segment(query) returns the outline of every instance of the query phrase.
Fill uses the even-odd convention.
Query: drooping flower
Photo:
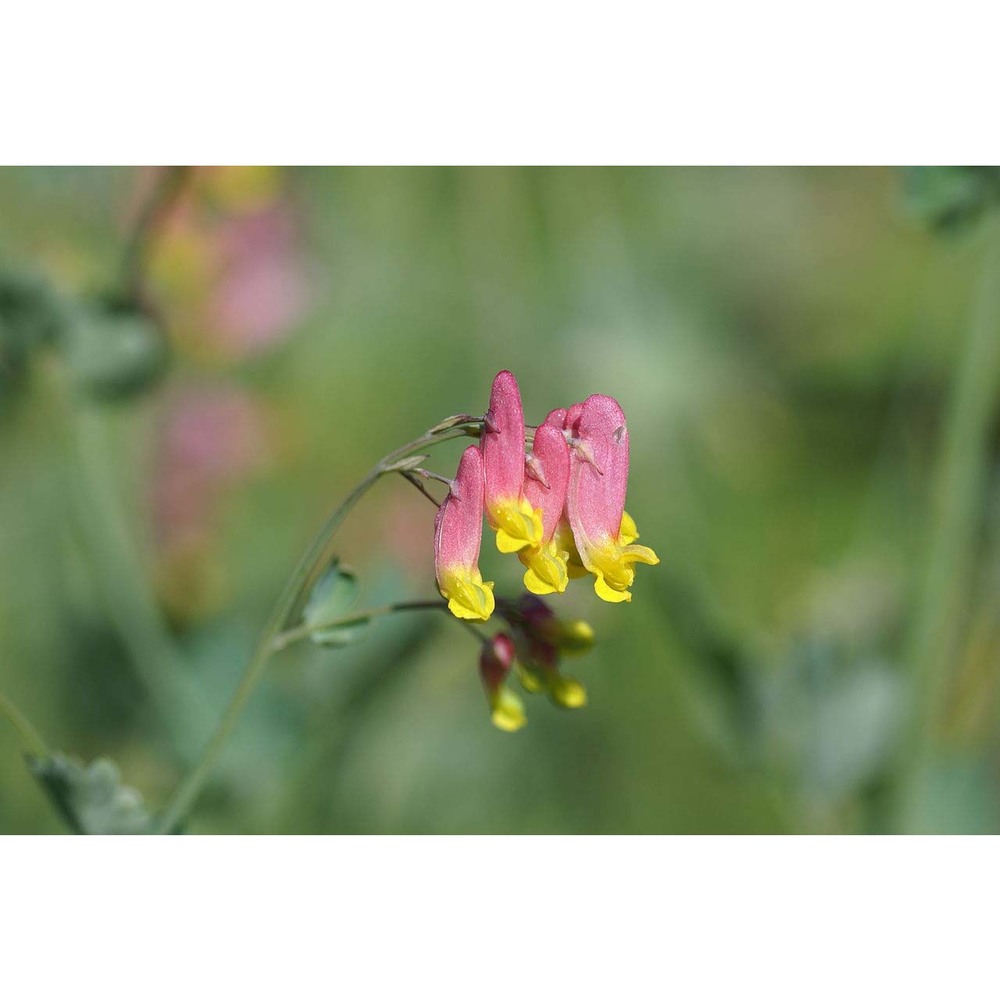
[[[527,720],[521,699],[507,686],[507,679],[513,665],[515,656],[515,645],[511,637],[502,631],[483,643],[479,665],[480,675],[490,706],[492,724],[505,732],[513,732],[523,727]]]
[[[495,607],[492,582],[484,582],[478,566],[481,540],[484,499],[483,461],[479,448],[473,445],[467,448],[461,457],[456,475],[435,519],[435,571],[439,590],[448,603],[449,609],[457,618],[488,621]]]
[[[497,548],[504,553],[518,552],[527,546],[539,546],[542,541],[543,529],[541,512],[535,510],[524,496],[525,456],[525,430],[522,404],[516,378],[508,371],[501,371],[494,380],[480,444],[485,478],[485,505],[487,520],[496,533]]]
[[[554,541],[557,551],[565,554],[568,579],[574,579],[586,576],[588,572],[580,557],[570,525],[564,503],[554,534]],[[570,411],[564,408],[557,408],[548,414],[543,425],[557,430],[566,442],[572,439],[572,434],[569,429],[569,417]],[[573,411],[577,416],[583,404],[574,404]]]
[[[531,454],[527,460],[523,491],[525,499],[535,511],[541,513],[542,533],[539,544],[526,546],[517,553],[519,558],[526,568],[523,579],[524,585],[530,592],[540,595],[564,592],[568,583],[568,552],[555,536],[563,518],[570,471],[569,450],[562,430],[545,423],[535,432]]]
[[[629,466],[629,439],[624,413],[615,399],[604,395],[592,395],[583,403],[570,408],[563,420],[569,437],[571,460],[566,509],[576,548],[583,566],[595,576],[595,593],[604,600],[614,603],[631,600],[630,588],[634,580],[636,562],[657,565],[659,560],[651,548],[633,543],[639,538],[634,521],[624,510]]]
[[[554,702],[564,708],[578,708],[586,705],[587,695],[584,686],[574,678],[560,672],[561,656],[583,653],[592,647],[594,639],[593,627],[583,621],[566,621],[559,619],[544,600],[535,595],[523,595],[517,601],[502,603],[502,614],[513,630],[519,677],[524,688],[531,693],[545,691]]]

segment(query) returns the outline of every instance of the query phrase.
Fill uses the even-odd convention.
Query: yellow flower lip
[[[449,609],[455,617],[466,620],[488,621],[495,608],[492,580],[484,583],[479,570],[459,566],[444,569],[441,574],[440,589],[441,594],[448,602]]]
[[[526,589],[532,593],[542,595],[565,592],[569,579],[567,553],[558,551],[555,541],[550,541],[547,545],[526,547],[518,553],[519,559],[526,568],[523,579]]]
[[[634,581],[636,562],[656,566],[660,560],[653,550],[646,546],[631,543],[638,535],[634,522],[629,516],[627,525],[623,516],[622,529],[617,539],[607,538],[596,544],[586,546],[582,554],[584,562],[595,577],[595,591],[600,598],[610,603],[631,602],[630,589]],[[630,543],[624,543],[624,539],[629,539]]]
[[[504,553],[518,552],[528,546],[541,546],[543,531],[541,512],[536,510],[523,498],[504,498],[490,505],[488,510],[490,522],[496,531],[496,542],[498,550]]]

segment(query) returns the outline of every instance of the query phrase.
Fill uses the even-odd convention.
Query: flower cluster
[[[558,673],[558,654],[588,648],[594,635],[586,623],[562,624],[540,597],[565,591],[570,579],[592,574],[596,595],[611,603],[630,602],[636,562],[654,565],[659,561],[652,549],[639,544],[635,522],[624,509],[629,467],[629,439],[624,413],[616,400],[606,395],[591,395],[585,402],[551,412],[528,440],[518,382],[508,370],[496,375],[478,446],[466,448],[435,521],[435,566],[438,588],[456,618],[486,622],[498,607],[514,634],[501,633],[484,645],[480,667],[496,725],[509,731],[524,725],[523,709],[503,683],[517,660],[519,677],[527,691],[546,690],[559,705],[576,708],[587,700],[581,684]],[[523,582],[530,595],[517,602],[497,602],[492,581],[484,581],[479,566],[483,516],[494,531],[498,551],[517,555],[524,567]]]

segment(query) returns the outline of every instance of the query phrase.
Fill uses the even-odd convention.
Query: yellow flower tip
[[[629,589],[633,584],[635,576],[635,563],[658,565],[659,559],[650,547],[634,544],[624,545],[618,540],[607,538],[600,543],[587,548],[586,563],[595,577],[595,591],[600,598],[611,603],[627,602],[631,600]]]
[[[557,527],[554,540],[557,549],[566,553],[567,571],[570,579],[578,579],[586,576],[588,571],[577,548],[574,536],[568,523],[564,521]]]
[[[568,585],[569,577],[566,553],[557,551],[554,543],[550,542],[546,547],[530,547],[518,553],[519,559],[526,567],[523,582],[527,590],[536,595],[545,595],[564,592]]]
[[[634,519],[625,511],[622,516],[619,534],[619,542],[623,545],[629,545],[638,540],[640,536]]]
[[[543,528],[541,511],[533,508],[527,500],[522,498],[501,500],[490,508],[490,521],[496,531],[496,543],[499,550],[504,553],[517,552],[528,546],[540,546],[543,534]]]
[[[593,647],[595,639],[595,633],[593,628],[588,622],[580,620],[562,622],[558,642],[560,651],[569,655],[578,654],[588,651]]]
[[[498,528],[495,537],[497,549],[502,553],[507,554],[518,552],[530,545],[529,541],[525,538],[512,535],[503,528]]]
[[[637,562],[653,566],[658,565],[660,560],[656,553],[650,548],[646,546],[630,544],[623,551],[623,557],[632,563]]]
[[[550,696],[555,703],[561,707],[569,709],[573,709],[585,707],[587,703],[587,695],[585,687],[577,680],[569,676],[557,675],[550,683],[549,692]]]
[[[448,602],[449,611],[456,617],[465,620],[488,621],[495,609],[495,600],[493,592],[494,582],[484,582],[478,569],[470,570],[459,568],[444,573],[440,593]]]
[[[603,574],[595,574],[594,589],[598,597],[609,603],[614,603],[631,602],[632,596],[629,590],[626,589],[622,590],[611,587],[608,583]]]
[[[544,690],[545,686],[545,679],[537,671],[524,667],[520,662],[517,666],[518,676],[521,685],[525,691],[531,694],[535,694]]]
[[[491,700],[491,722],[497,728],[505,732],[515,732],[527,724],[526,713],[523,704],[518,696],[505,687],[500,687]]]

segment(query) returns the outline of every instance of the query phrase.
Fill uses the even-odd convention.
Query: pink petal
[[[571,449],[570,485],[567,496],[567,513],[580,551],[607,538],[617,540],[625,503],[629,465],[629,443],[624,413],[615,399],[602,395],[591,395],[579,408],[574,430],[575,441]]]
[[[482,453],[485,478],[485,499],[487,514],[503,501],[515,501],[521,497],[524,478],[525,436],[523,409],[516,379],[510,371],[501,371],[494,380],[480,446]]]
[[[467,448],[461,458],[452,488],[439,509],[435,521],[435,566],[439,582],[442,568],[460,567],[471,569],[477,566],[481,541],[484,495],[483,464],[479,448],[473,445]]]
[[[551,411],[545,418],[544,424],[561,430],[566,427],[566,418],[568,411],[564,408],[559,408]]]
[[[574,435],[577,431],[577,426],[584,407],[586,403],[575,403],[566,411],[566,415],[564,419],[564,429],[570,430]],[[611,397],[601,397],[605,399]]]
[[[525,497],[533,508],[542,510],[543,528],[543,543],[551,540],[563,513],[569,481],[570,469],[569,449],[562,431],[547,423],[539,427],[535,433],[532,452],[547,486],[529,474],[525,476],[523,489]]]

